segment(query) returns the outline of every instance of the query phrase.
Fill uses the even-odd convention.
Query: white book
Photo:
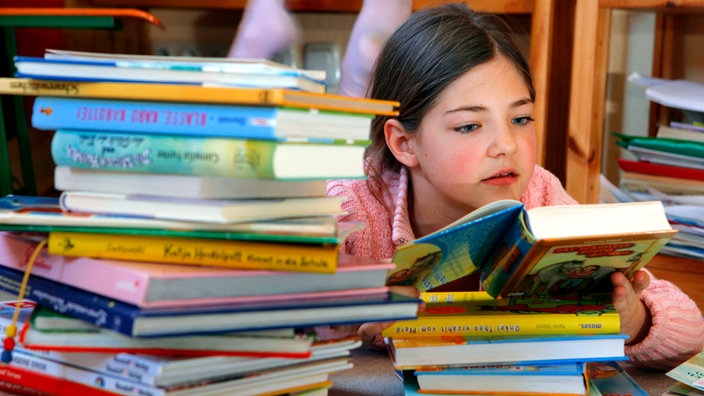
[[[283,198],[227,200],[215,200],[188,198],[160,197],[145,195],[116,194],[86,191],[64,191],[61,195],[59,201],[62,209],[72,212],[129,216],[137,216],[168,220],[216,223],[231,223],[313,216],[331,216],[345,213],[341,208],[342,197]]]
[[[93,169],[83,169],[64,166],[56,166],[54,174],[54,188],[60,191],[91,191],[108,193],[137,194],[173,197],[211,199],[277,198],[322,197],[326,196],[326,181],[321,179],[317,180],[298,180],[286,181],[262,179],[255,179],[177,174],[162,174],[113,171]]]

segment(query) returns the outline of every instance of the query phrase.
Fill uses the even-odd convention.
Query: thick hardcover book
[[[149,83],[194,84],[259,88],[281,88],[294,89],[323,94],[326,90],[326,81],[314,78],[311,74],[302,70],[278,68],[239,68],[220,63],[181,63],[169,61],[167,57],[151,61],[129,60],[50,58],[15,56],[14,63],[16,77],[56,80],[73,80],[93,82],[107,81]]]
[[[383,331],[381,335],[392,337],[455,336],[476,336],[497,337],[515,335],[550,335],[612,334],[620,332],[620,319],[612,304],[609,295],[574,296],[547,299],[539,297],[533,298],[516,297],[496,299],[484,292],[459,292],[435,293],[429,292],[422,295],[422,299],[426,302],[425,309],[419,312],[417,320],[397,321]]]
[[[105,214],[119,216],[151,217],[159,219],[182,221],[221,223],[250,222],[286,218],[339,215],[344,213],[341,208],[342,197],[280,198],[264,198],[220,200],[173,197],[162,197],[150,195],[136,195],[87,191],[64,191],[59,198],[59,204],[64,211],[94,214]]]
[[[285,181],[262,179],[222,177],[174,174],[140,173],[125,171],[106,171],[95,169],[74,168],[65,166],[56,166],[54,173],[54,188],[60,191],[90,191],[112,193],[152,195],[188,198],[213,199],[277,198],[321,197],[327,195],[326,180],[320,179]]]
[[[287,299],[294,295],[314,298],[330,292],[349,293],[356,290],[372,294],[373,290],[383,291],[386,272],[394,266],[390,262],[373,260],[342,254],[339,259],[337,272],[333,274],[297,272],[218,269],[200,266],[161,264],[132,261],[61,256],[48,254],[44,250],[37,258],[31,272],[35,275],[130,304],[146,307],[199,305],[228,302]],[[36,242],[7,233],[0,233],[0,265],[22,271],[26,268],[29,259],[36,246]]]
[[[213,304],[198,306],[141,308],[30,274],[25,297],[40,304],[66,315],[81,319],[96,326],[136,337],[224,333],[228,332],[325,325],[350,324],[381,321],[390,321],[414,318],[417,314],[419,300],[391,293],[376,294],[365,296],[339,297],[312,299],[289,299],[285,301],[266,301],[245,303]],[[0,289],[12,293],[19,293],[23,272],[0,266]]]
[[[212,136],[272,140],[300,139],[305,140],[368,140],[373,115],[336,112],[288,107],[228,105],[144,101],[85,99],[50,97],[38,97],[34,102],[31,121],[34,128],[47,130],[70,129],[164,134],[194,136]]]
[[[569,363],[510,365],[505,364],[449,367],[441,367],[430,369],[421,369],[414,372],[422,392],[433,393],[452,392],[474,394],[528,395],[575,396],[585,396],[588,391],[587,365],[583,362],[567,362]]]
[[[477,210],[482,216],[477,220],[473,213],[442,229],[399,248],[393,260],[397,265],[397,271],[391,275],[389,283],[398,283],[399,273],[404,281],[426,291],[474,272],[481,271],[483,287],[492,297],[564,295],[604,292],[610,290],[609,274],[619,270],[628,276],[645,265],[678,232],[670,226],[662,203],[658,201],[581,205],[547,206],[526,210],[519,201],[504,200],[495,202]]]
[[[65,232],[53,231],[48,234],[48,252],[52,254],[77,257],[110,258],[114,259],[177,264],[207,266],[241,269],[274,270],[298,272],[335,273],[338,266],[340,245],[336,244],[309,244],[194,238],[78,232]]]
[[[288,180],[343,178],[364,178],[363,157],[366,141],[354,144],[287,142],[246,139],[165,135],[116,133],[96,131],[57,130],[52,138],[51,155],[56,165],[92,169],[154,173]]]
[[[43,306],[37,306],[30,319],[25,321],[21,329],[20,340],[23,347],[29,350],[50,351],[108,353],[119,353],[124,352],[173,356],[220,356],[296,358],[308,358],[311,354],[312,336],[304,334],[294,334],[286,336],[243,334],[237,333],[223,334],[192,335],[153,337],[132,337],[113,331],[94,326],[89,326],[82,320],[63,316]],[[72,329],[70,321],[81,321]]]
[[[604,334],[599,335],[565,336],[517,336],[495,337],[433,337],[389,338],[389,349],[397,369],[418,369],[430,366],[464,365],[504,363],[539,364],[561,362],[579,362],[627,359],[624,353],[626,334]]]
[[[280,88],[251,88],[217,87],[152,83],[154,84],[109,82],[64,81],[0,77],[0,93],[11,95],[44,96],[162,101],[169,102],[178,102],[263,105],[268,106],[286,106],[370,114],[397,115],[398,102],[353,97],[331,94],[319,94]]]

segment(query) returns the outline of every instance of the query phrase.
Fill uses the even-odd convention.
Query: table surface
[[[352,369],[339,372],[332,375],[333,386],[329,392],[329,396],[404,396],[402,380],[395,374],[393,366],[386,351],[358,349],[352,352],[352,361],[354,366]],[[620,362],[626,370],[650,395],[659,396],[670,386],[676,382],[672,379],[667,377],[663,371],[658,371],[643,369],[626,362]]]

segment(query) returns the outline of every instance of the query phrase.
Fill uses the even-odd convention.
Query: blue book
[[[141,308],[30,274],[24,297],[39,304],[65,315],[81,319],[98,327],[115,331],[129,336],[144,337],[201,334],[214,334],[230,332],[325,325],[334,325],[409,319],[416,316],[420,300],[387,292],[366,296],[311,299],[291,299],[287,301],[267,301],[248,303],[212,304],[197,306],[154,308]],[[18,295],[23,277],[23,272],[0,266],[0,290]]]
[[[290,107],[229,105],[146,101],[110,100],[78,98],[45,97],[37,97],[33,105],[32,122],[33,127],[44,130],[71,129],[117,132],[130,132],[198,136],[213,136],[273,140],[291,139],[324,141],[339,140],[368,140],[373,115],[357,114]]]

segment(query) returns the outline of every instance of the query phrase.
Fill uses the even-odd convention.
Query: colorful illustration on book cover
[[[641,242],[623,242],[558,246],[549,248],[528,272],[519,280],[511,291],[511,295],[559,295],[606,292],[611,290],[610,275],[617,270],[628,274],[641,265],[644,256],[653,243],[652,239]]]

